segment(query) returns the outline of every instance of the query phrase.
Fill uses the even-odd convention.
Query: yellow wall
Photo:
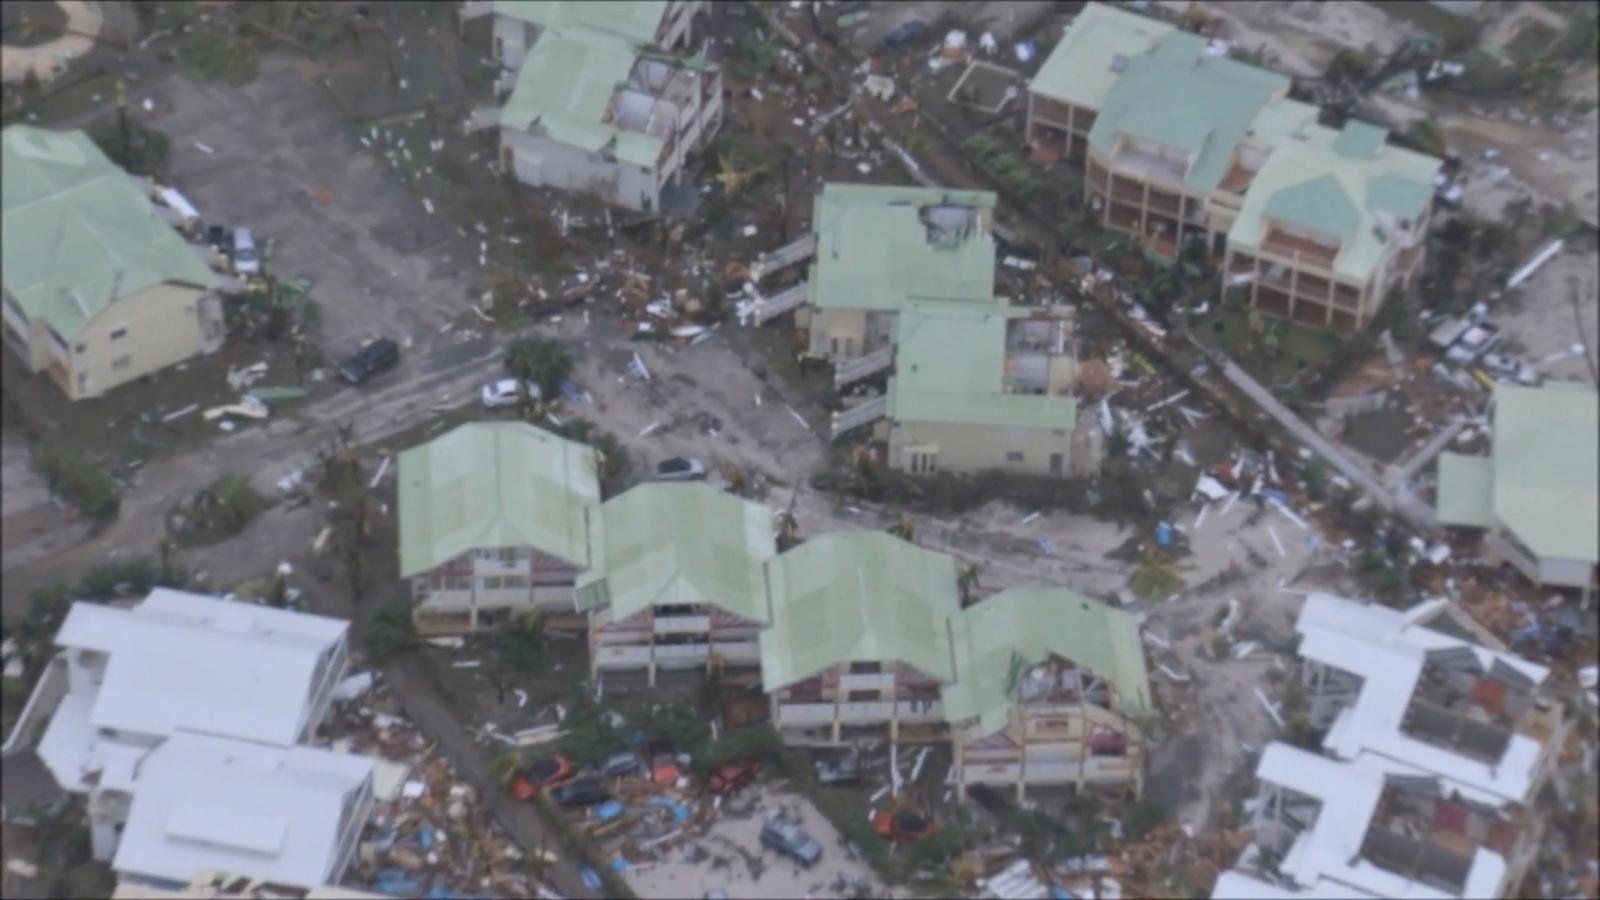
[[[97,395],[122,384],[190,358],[201,351],[201,325],[198,307],[204,291],[200,288],[167,282],[114,302],[105,309],[72,341],[73,381],[73,399]],[[129,363],[120,369],[113,366],[121,357],[129,357]],[[126,328],[125,336],[112,340],[111,332]]]

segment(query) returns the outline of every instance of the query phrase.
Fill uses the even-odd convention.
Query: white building
[[[284,747],[185,732],[175,735],[141,760],[134,784],[134,797],[112,866],[123,879],[164,887],[180,887],[200,873],[227,870],[290,884],[336,884],[352,860],[373,803],[373,764],[371,758],[300,746]]]
[[[1446,601],[1429,601],[1403,612],[1323,594],[1311,594],[1299,617],[1301,676],[1312,726],[1325,730],[1323,757],[1276,743],[1265,751],[1257,771],[1263,788],[1255,813],[1256,844],[1245,851],[1239,866],[1253,871],[1228,873],[1216,887],[1215,897],[1279,896],[1488,897],[1512,895],[1537,855],[1549,794],[1545,791],[1568,730],[1559,705],[1540,691],[1548,669],[1473,641],[1470,629],[1456,628],[1438,616]]]
[[[327,713],[333,690],[348,666],[348,622],[161,588],[157,589],[131,609],[87,603],[73,604],[55,640],[62,651],[49,662],[4,747],[5,756],[31,745],[63,789],[87,797],[94,853],[97,859],[111,860],[127,818],[144,764],[152,752],[180,733],[191,732],[284,749],[309,741]]]

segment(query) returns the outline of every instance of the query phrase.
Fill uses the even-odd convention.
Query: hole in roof
[[[1128,62],[1128,58],[1125,54],[1117,53],[1112,56],[1108,69],[1112,72],[1119,73],[1123,72]]]

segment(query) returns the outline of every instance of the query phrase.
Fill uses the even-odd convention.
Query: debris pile
[[[523,851],[495,825],[474,788],[459,777],[450,762],[401,714],[384,681],[364,671],[343,680],[336,691],[337,702],[328,727],[335,751],[365,754],[374,757],[374,811],[360,842],[358,859],[346,881],[354,886],[400,896],[482,896],[523,897],[549,894],[531,873]]]

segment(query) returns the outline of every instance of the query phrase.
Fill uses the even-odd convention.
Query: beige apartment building
[[[1352,333],[1370,322],[1390,290],[1410,284],[1421,266],[1439,160],[1388,145],[1386,131],[1354,120],[1338,130],[1321,126],[1316,107],[1288,99],[1289,78],[1228,59],[1224,47],[1150,18],[1092,2],[1077,17],[1030,87],[1027,135],[1037,153],[1085,159],[1085,198],[1104,226],[1132,235],[1153,256],[1171,260],[1191,241],[1203,241],[1207,254],[1224,259],[1224,296],[1236,296],[1257,309],[1307,325]]]
[[[201,257],[156,211],[142,187],[118,167],[81,131],[62,132],[15,124],[2,132],[4,252],[0,275],[4,288],[3,339],[32,372],[44,372],[73,400],[97,397],[118,386],[221,347],[226,334],[221,303],[214,291],[220,281]]]

